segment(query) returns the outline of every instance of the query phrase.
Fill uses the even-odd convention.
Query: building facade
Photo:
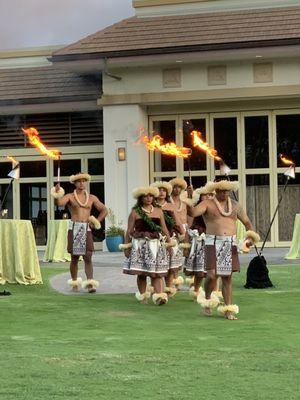
[[[5,156],[13,156],[20,164],[20,179],[14,181],[4,206],[8,209],[8,218],[30,219],[33,225],[37,246],[45,247],[47,239],[47,226],[50,219],[61,218],[65,211],[55,206],[49,190],[57,180],[57,162],[42,155],[29,145],[21,129],[33,126],[39,130],[42,141],[50,147],[59,148],[62,153],[61,162],[62,184],[68,192],[73,187],[69,182],[69,176],[79,171],[88,172],[94,177],[90,189],[100,197],[104,197],[103,121],[103,116],[97,105],[97,101],[101,87],[101,76],[90,74],[83,77],[75,74],[55,69],[47,59],[54,49],[26,50],[0,53],[0,197],[2,198],[11,180],[7,175],[12,168],[12,164]],[[102,237],[94,238],[99,241]]]
[[[180,145],[191,147],[190,129],[194,128],[200,131],[207,142],[218,150],[219,154],[231,168],[231,177],[240,181],[239,201],[244,205],[262,237],[266,234],[269,222],[275,210],[285,182],[283,173],[286,169],[278,157],[281,152],[296,161],[296,179],[290,181],[284,199],[284,204],[280,209],[267,244],[271,246],[287,246],[291,240],[295,215],[299,210],[300,185],[300,5],[298,0],[252,0],[248,2],[236,0],[134,0],[136,15],[66,47],[54,50],[48,61],[57,73],[66,74],[64,84],[53,83],[53,92],[65,94],[53,105],[38,104],[32,111],[39,114],[63,108],[69,114],[75,111],[74,98],[78,110],[98,113],[99,118],[103,120],[103,136],[90,144],[83,139],[90,135],[81,131],[82,140],[77,147],[73,142],[62,144],[54,134],[52,144],[61,147],[65,158],[79,159],[82,171],[89,171],[89,163],[97,166],[99,174],[95,174],[93,182],[104,184],[106,203],[125,225],[130,208],[133,204],[131,193],[134,187],[147,184],[156,179],[166,179],[178,176],[188,179],[188,164],[183,160],[170,158],[150,153],[141,145],[136,144],[139,135],[158,133],[167,141],[173,141]],[[191,159],[193,184],[196,188],[219,174],[219,166],[203,153],[194,150]],[[47,218],[53,218],[55,211],[48,198],[49,189],[54,180],[55,168],[52,161],[46,160]],[[23,177],[28,180],[15,183],[13,203],[14,217],[21,217],[21,185],[33,182],[32,177]],[[33,157],[33,149],[17,148],[14,154],[23,157]],[[24,105],[14,105],[16,113],[1,111],[3,116],[24,114]],[[70,75],[75,83],[68,97],[65,89],[70,83]],[[40,183],[45,182],[45,177],[39,177]],[[1,177],[3,185],[8,181]]]

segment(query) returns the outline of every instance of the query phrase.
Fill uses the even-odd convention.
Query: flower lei
[[[146,222],[150,229],[155,232],[161,232],[162,230],[162,228],[154,222],[149,217],[142,209],[140,205],[139,207],[138,205],[132,208],[138,213],[138,214],[144,222]]]
[[[84,191],[85,197],[86,195],[86,199],[85,203],[81,203],[81,202],[78,197],[76,190],[74,190],[74,196],[77,202],[80,206],[84,208],[89,208],[87,207],[89,200],[89,195],[87,191],[85,189]]]
[[[232,203],[230,198],[229,196],[227,201],[228,207],[228,212],[227,212],[223,209],[222,209],[221,205],[218,200],[214,197],[213,200],[215,203],[221,215],[224,215],[222,216],[227,217],[231,215],[233,210],[232,207]]]

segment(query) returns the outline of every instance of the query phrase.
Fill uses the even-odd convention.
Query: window
[[[176,123],[175,119],[170,121],[153,121],[153,131],[154,129],[153,135],[159,134],[163,139],[164,143],[171,142],[176,142]],[[176,157],[168,156],[154,151],[154,172],[176,171]]]
[[[206,159],[206,153],[203,151],[197,149],[193,149],[193,142],[191,134],[192,131],[195,130],[201,133],[201,138],[206,142],[206,119],[193,119],[189,120],[183,120],[183,144],[184,146],[192,149],[192,153],[189,158],[189,162],[186,160],[184,160],[184,168],[186,172],[190,167],[192,171],[199,170],[206,170],[207,166]]]
[[[214,118],[214,148],[218,150],[218,154],[231,169],[237,169],[238,167],[237,137],[237,118],[233,117],[227,117],[225,118]],[[218,166],[217,162],[215,166]]]
[[[269,168],[269,144],[268,135],[269,131],[268,120],[268,116],[248,116],[244,118],[245,128],[245,146],[246,168]]]
[[[300,166],[300,142],[299,138],[300,126],[300,114],[295,115],[276,115],[277,139],[277,150],[278,154],[283,154],[289,158],[292,158],[296,165]],[[278,158],[278,168],[283,166],[280,160]]]
[[[67,113],[57,113],[37,114],[10,116],[0,116],[0,148],[16,148],[28,147],[27,138],[22,132],[21,128],[35,127],[39,132],[42,141],[48,146],[76,145],[103,144],[103,111],[90,111]]]

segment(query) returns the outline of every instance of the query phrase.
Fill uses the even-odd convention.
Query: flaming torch
[[[225,175],[227,178],[231,170],[225,163],[221,157],[218,154],[217,150],[209,146],[209,144],[203,140],[201,136],[202,136],[201,132],[194,130],[191,133],[191,134],[193,141],[193,147],[194,147],[203,151],[218,162],[221,175]]]
[[[163,143],[164,139],[160,136],[156,135],[151,139],[145,135],[140,137],[136,143],[144,143],[147,149],[151,151],[156,151],[168,156],[178,157],[180,158],[187,159],[189,167],[189,181],[191,187],[192,181],[190,163],[190,157],[192,153],[192,149],[176,145],[177,144],[173,142]]]
[[[227,177],[225,178],[230,181],[229,173],[232,171],[229,167],[224,161],[218,154],[217,150],[209,146],[209,144],[203,140],[201,136],[202,136],[201,132],[194,130],[191,133],[192,138],[193,142],[193,147],[194,147],[203,151],[219,163],[220,174]],[[237,202],[237,197],[234,191],[233,193],[233,194]]]
[[[295,170],[296,166],[294,162],[282,154],[279,154],[279,158],[286,166],[290,166],[289,167],[284,173],[285,178],[286,177],[285,183],[280,197],[276,208],[272,219],[271,221],[266,235],[262,246],[260,251],[260,255],[261,255],[265,246],[265,244],[269,235],[277,213],[279,209],[279,207],[283,199],[288,183],[290,179],[295,179]]]
[[[31,127],[26,129],[22,128],[23,133],[28,137],[29,143],[44,155],[48,156],[49,157],[54,160],[58,161],[57,180],[58,184],[60,181],[60,159],[62,154],[59,150],[55,149],[51,150],[46,147],[41,141],[39,135],[39,133],[37,129],[33,127]]]

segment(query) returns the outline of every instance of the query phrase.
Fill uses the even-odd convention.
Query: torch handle
[[[289,181],[289,177],[287,177],[283,190],[281,196],[279,200],[276,208],[272,219],[271,221],[266,235],[262,246],[260,250],[260,255],[262,255],[263,250],[265,246],[266,242],[271,230],[273,224],[281,203],[285,192]]]
[[[58,158],[58,162],[57,175],[57,183],[60,183],[60,158]]]
[[[6,199],[11,187],[14,180],[14,179],[13,177],[10,181],[8,186],[3,197],[0,201],[0,213],[3,209],[3,207],[5,203]]]
[[[187,158],[188,165],[189,179],[189,186],[192,186],[192,178],[191,171],[190,158]]]

